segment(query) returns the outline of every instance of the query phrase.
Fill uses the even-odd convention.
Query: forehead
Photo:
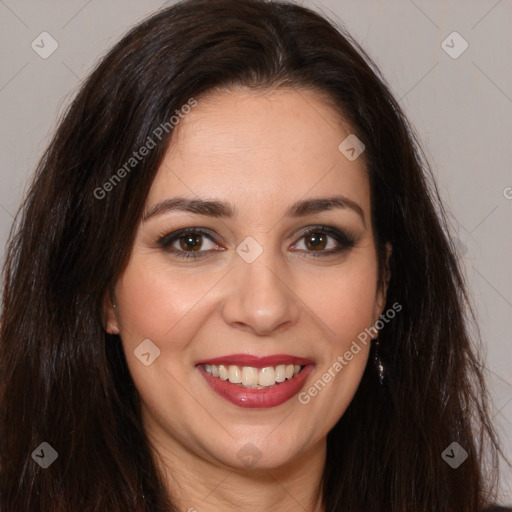
[[[169,147],[151,188],[148,200],[148,204],[178,195],[192,197],[216,197],[235,201],[247,206],[257,203],[261,207],[273,205],[278,197],[280,202],[292,203],[304,196],[332,195],[339,192],[358,201],[364,209],[369,209],[369,191],[368,178],[363,156],[351,162],[338,147],[351,133],[351,129],[333,108],[319,93],[306,89],[280,89],[264,91],[244,89],[220,91],[198,98],[196,106],[182,118],[174,129]]]

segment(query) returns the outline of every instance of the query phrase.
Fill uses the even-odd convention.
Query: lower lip
[[[198,368],[212,389],[223,398],[240,407],[251,408],[268,408],[275,407],[284,403],[297,394],[303,386],[305,381],[313,370],[314,365],[310,364],[305,366],[298,375],[281,383],[277,383],[273,386],[266,389],[256,389],[244,388],[232,383],[213,376],[205,370],[203,366],[199,364]]]

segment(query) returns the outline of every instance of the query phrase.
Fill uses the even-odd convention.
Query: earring
[[[378,338],[377,340],[376,338],[375,343],[374,364],[377,371],[377,372],[379,383],[382,387],[383,385],[385,374],[385,370],[380,357],[379,352],[379,346],[380,344]]]

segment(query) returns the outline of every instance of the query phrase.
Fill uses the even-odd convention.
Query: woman
[[[72,103],[39,167],[11,240],[6,266],[1,338],[1,510],[45,511],[296,510],[319,511],[483,511],[490,503],[495,475],[483,473],[484,454],[495,461],[499,451],[489,419],[482,370],[468,336],[465,292],[434,184],[405,118],[371,61],[357,44],[317,14],[293,4],[252,0],[189,0],[157,13],[127,34],[98,65]]]

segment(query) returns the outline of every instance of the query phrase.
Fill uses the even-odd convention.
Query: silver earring
[[[379,339],[375,340],[375,345],[374,364],[377,371],[377,372],[379,383],[382,387],[383,385],[385,374],[385,370],[380,357],[379,352],[379,345],[380,345],[378,340]]]

